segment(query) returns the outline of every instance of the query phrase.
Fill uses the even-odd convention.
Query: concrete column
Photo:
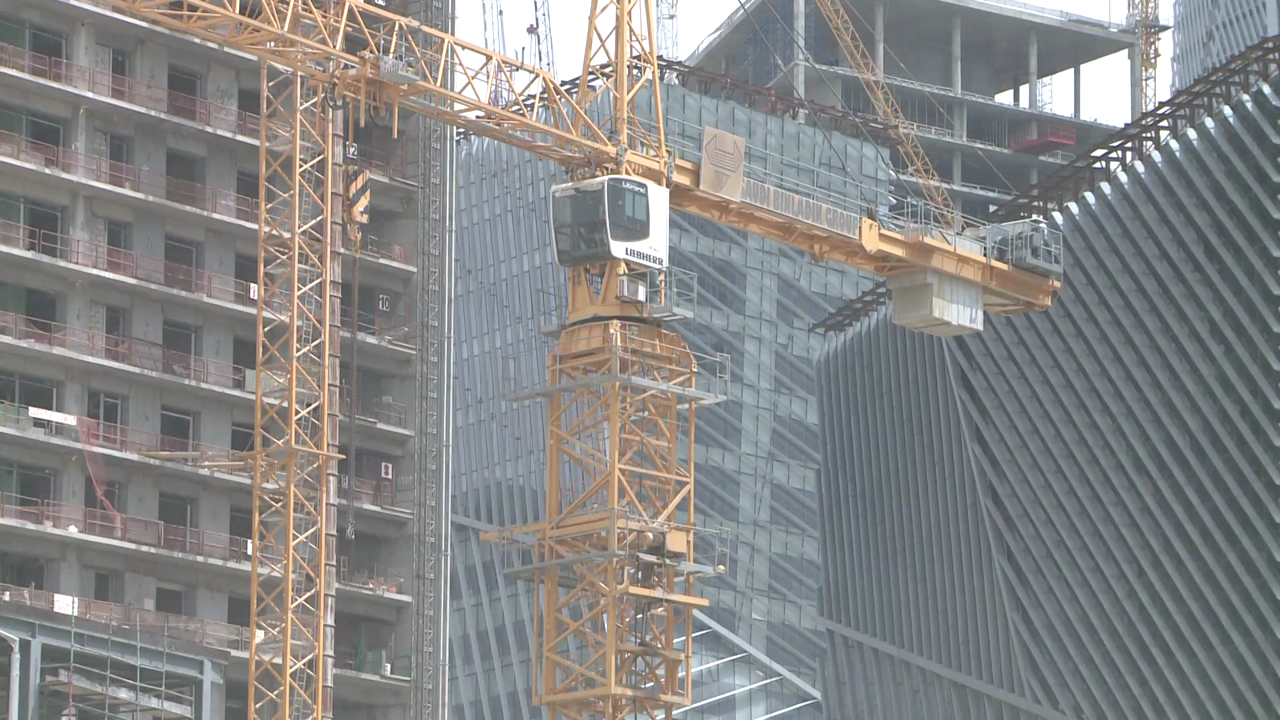
[[[806,57],[805,38],[806,0],[793,0],[793,27],[795,42],[794,56],[792,66],[792,75],[793,93],[795,97],[802,98],[807,97],[805,91]]]
[[[29,642],[25,654],[25,685],[26,710],[25,719],[30,720],[38,717],[37,704],[40,698],[40,684],[42,677],[41,669],[43,640],[33,638]]]
[[[1142,113],[1142,60],[1140,47],[1135,44],[1129,51],[1131,81],[1131,120],[1137,119]]]
[[[884,65],[885,27],[885,0],[876,0],[874,15],[874,62],[881,75],[885,75]]]
[[[961,18],[958,14],[952,17],[951,66],[952,90],[958,94],[963,91],[962,72],[962,25]],[[956,136],[963,139],[967,137],[967,108],[962,100],[956,99],[951,112],[953,125],[952,129]]]
[[[1029,108],[1035,110],[1039,110],[1038,73],[1038,40],[1035,32],[1033,31],[1029,34],[1028,57],[1028,94]]]
[[[1081,119],[1082,107],[1082,67],[1078,65],[1073,68],[1073,81],[1074,87],[1073,100],[1074,104],[1073,111],[1073,117],[1077,119]]]
[[[963,179],[962,164],[963,157],[961,150],[954,150],[952,158],[952,182],[957,184],[961,183]]]

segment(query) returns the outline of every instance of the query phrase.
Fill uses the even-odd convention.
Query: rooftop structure
[[[9,618],[13,604],[54,608],[43,624],[65,628],[84,607],[102,628],[143,624],[172,633],[143,631],[126,655],[136,658],[179,639],[218,648],[217,671],[205,668],[205,692],[218,692],[228,718],[245,717],[252,522],[251,479],[242,466],[219,461],[253,446],[256,337],[260,71],[256,60],[120,15],[85,0],[8,0],[0,4],[0,338],[0,612]],[[393,141],[390,128],[374,121],[353,128],[346,157],[372,171],[371,218],[362,247],[342,252],[340,483],[337,519],[334,714],[346,718],[401,718],[410,708],[414,493],[417,432],[420,298],[429,295],[418,239],[432,235],[422,228],[426,169],[412,135]],[[91,672],[55,666],[52,650],[23,656],[38,682],[23,688],[23,705],[49,703],[73,686],[142,702],[124,664]]]
[[[1108,134],[1113,129],[1081,116],[1082,85],[1079,67],[1094,60],[1125,51],[1130,54],[1130,106],[1135,117],[1140,106],[1140,63],[1135,32],[1129,27],[1010,0],[856,0],[846,5],[852,20],[939,175],[965,212],[980,215],[1064,164]],[[812,0],[754,0],[732,16],[687,59],[691,65],[800,96],[815,104],[873,113],[872,106]],[[1057,115],[1049,77],[1072,71],[1074,89],[1071,115]],[[913,177],[900,178],[913,191]],[[1012,90],[1012,100],[997,99]]]
[[[1279,496],[1275,476],[1276,308],[1272,262],[1280,215],[1274,191],[1280,100],[1274,79],[1256,82],[1250,91],[1155,146],[1147,145],[1111,177],[1049,215],[1065,236],[1067,275],[1059,303],[1045,315],[991,319],[982,335],[945,341],[896,329],[884,307],[829,343],[818,366],[822,392],[824,613],[830,653],[824,705],[830,716],[875,718],[927,714],[984,718],[1169,717],[1265,717],[1279,701],[1274,686],[1278,571],[1271,545]],[[1249,53],[1269,75],[1276,70],[1274,40]],[[1214,107],[1212,89],[1204,89],[1201,108]]]
[[[1173,40],[1172,63],[1173,90],[1177,92],[1187,87],[1216,67],[1263,38],[1280,34],[1280,0],[1175,0],[1173,7]]]

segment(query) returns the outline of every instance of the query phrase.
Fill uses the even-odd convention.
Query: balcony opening
[[[100,423],[118,426],[123,425],[123,399],[120,395],[90,389],[87,413],[90,418]]]
[[[0,492],[3,496],[3,503],[7,505],[11,504],[26,507],[38,507],[41,503],[52,500],[56,473],[48,469],[0,460]],[[37,516],[33,521],[42,522]]]
[[[170,65],[168,69],[168,107],[171,114],[193,121],[205,122],[200,116],[201,77],[195,73]]]
[[[193,413],[169,407],[161,407],[161,450],[168,452],[191,452],[195,439],[195,418]]]
[[[197,547],[199,534],[195,530],[197,517],[194,500],[184,497],[161,492],[159,499],[157,518],[163,525],[163,534],[162,545],[165,549],[181,552],[199,552]]]
[[[159,496],[157,519],[168,525],[184,528],[193,528],[195,523],[194,501],[189,498],[162,492]]]
[[[62,60],[66,60],[66,43],[65,34],[31,27],[28,32],[29,49],[33,52],[48,57]]]
[[[237,218],[246,222],[257,222],[257,201],[259,197],[259,177],[256,173],[238,172],[236,180],[236,200]]]
[[[255,445],[255,433],[253,423],[233,423],[231,427],[231,450],[237,452],[253,452]]]
[[[199,356],[198,341],[198,328],[187,324],[165,319],[162,326],[162,344],[164,351],[164,368],[167,373],[190,379],[195,376],[195,358]]]
[[[196,284],[196,271],[199,257],[197,244],[166,237],[164,253],[165,267],[165,285],[171,288],[188,292],[194,292]]]
[[[0,335],[49,345],[53,343],[56,327],[58,302],[57,295],[44,291],[0,282]]]
[[[0,553],[0,583],[40,591],[45,590],[45,564],[43,560],[35,557]]]
[[[54,334],[58,316],[58,297],[52,293],[38,289],[28,288],[25,291],[25,313],[30,332],[44,334],[44,342],[51,342]]]
[[[155,611],[173,615],[185,615],[185,592],[179,588],[162,586],[157,584],[155,591],[154,600]]]
[[[108,247],[117,250],[125,251],[129,249],[130,245],[131,229],[128,223],[116,220],[105,220],[104,224],[105,242]]]
[[[106,481],[102,483],[102,492],[100,496],[91,476],[84,477],[83,500],[84,507],[89,510],[106,511],[106,503],[103,502],[104,498],[117,512],[122,514],[125,510],[122,484],[118,481]]]
[[[47,430],[50,426],[48,421],[30,417],[26,407],[32,407],[53,410],[57,408],[57,389],[54,383],[18,374],[0,373],[0,403],[18,407],[0,408],[0,424],[22,427],[29,426]]]
[[[227,616],[226,623],[242,627],[250,627],[251,615],[251,606],[249,598],[245,597],[238,597],[229,595],[227,601]]]
[[[34,114],[29,114],[26,119],[26,136],[35,146],[35,151],[46,156],[46,164],[57,166],[59,152],[62,147],[64,134],[64,126],[62,122],[39,117]]]
[[[132,164],[132,138],[121,134],[97,131],[95,135],[95,152],[106,158],[106,181],[113,186],[136,190],[139,178]]]
[[[103,306],[103,344],[104,358],[114,362],[128,362],[129,349],[127,339],[128,332],[127,323],[127,309],[109,306]]]
[[[230,517],[228,534],[234,537],[244,539],[252,539],[253,535],[252,510],[247,508],[240,508],[232,507],[230,510]]]
[[[124,439],[124,429],[125,421],[123,412],[124,400],[122,396],[112,393],[90,390],[88,398],[87,416],[98,423],[94,440],[100,446],[118,448],[122,446]]]
[[[262,97],[260,91],[252,87],[241,86],[238,91],[238,110],[260,116],[262,113]]]
[[[123,602],[123,578],[121,573],[114,571],[89,569],[93,577],[93,591],[92,600],[119,604]]]
[[[0,197],[0,242],[19,246],[24,236],[27,250],[40,253],[50,257],[66,259],[69,249],[64,243],[61,233],[62,212],[59,208],[47,206],[20,198]]]
[[[203,182],[204,178],[204,159],[169,150],[166,154],[166,199],[173,202],[208,210]]]

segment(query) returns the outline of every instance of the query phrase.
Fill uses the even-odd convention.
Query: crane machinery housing
[[[979,331],[983,312],[1010,314],[1046,310],[1059,286],[1060,240],[1041,222],[1021,221],[998,227],[961,223],[927,202],[911,203],[884,217],[861,216],[747,177],[744,139],[706,127],[700,161],[678,156],[666,143],[657,41],[659,20],[653,0],[592,0],[582,72],[572,95],[552,74],[361,0],[105,0],[110,6],[156,24],[248,53],[262,61],[258,330],[255,432],[250,712],[257,718],[327,718],[332,716],[336,441],[336,330],[347,179],[343,164],[345,114],[379,113],[395,128],[410,112],[523,149],[561,164],[571,180],[552,189],[551,223],[557,257],[569,270],[569,304],[564,330],[547,360],[548,466],[546,515],[541,522],[496,533],[490,539],[520,547],[538,592],[534,698],[556,718],[666,717],[691,701],[690,609],[707,605],[694,591],[695,578],[722,570],[695,557],[694,461],[691,441],[697,404],[722,399],[721,388],[703,386],[698,359],[669,328],[666,231],[672,209],[740,228],[826,260],[888,277],[894,284],[903,323],[941,336]],[[650,96],[652,118],[636,111],[640,96]]]

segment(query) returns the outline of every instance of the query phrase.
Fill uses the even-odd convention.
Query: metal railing
[[[123,630],[131,637],[139,630],[156,633],[168,638],[199,643],[206,646],[247,653],[250,645],[250,633],[248,628],[222,622],[153,611],[126,605],[0,583],[0,607],[7,604],[26,606],[73,616]]]
[[[241,195],[231,190],[210,187],[106,158],[39,142],[11,132],[0,131],[0,154],[43,169],[50,169],[79,178],[88,179],[219,215],[247,222],[257,222],[259,204],[256,198]]]
[[[138,631],[157,634],[167,639],[193,642],[208,647],[243,653],[249,652],[251,635],[250,628],[231,623],[142,609],[134,606],[0,583],[0,607],[7,605],[25,606],[71,616],[105,625],[113,632],[118,630],[124,636],[134,640]],[[356,655],[357,649],[347,645],[341,645],[334,650],[337,658],[350,658]],[[339,669],[365,671],[356,666],[339,664]]]
[[[409,263],[407,251],[403,246],[366,234],[362,240],[360,254],[363,256],[403,263]],[[344,238],[344,248],[349,251],[354,251],[354,242],[349,236]]]
[[[504,357],[503,392],[508,401],[516,402],[559,392],[564,388],[548,386],[548,367],[574,368],[560,379],[571,386],[595,383],[588,378],[599,378],[601,382],[611,382],[616,379],[660,389],[704,403],[718,402],[728,397],[731,379],[731,362],[728,354],[705,355],[626,332],[613,333],[609,328],[592,328],[587,334],[564,338],[553,344],[549,353],[536,349]]]
[[[156,459],[181,465],[194,464],[206,459],[230,458],[234,455],[232,450],[186,439],[146,432],[111,423],[94,421],[91,437],[95,448],[102,448],[144,457],[157,453],[185,453],[183,457],[160,457]],[[50,436],[81,444],[81,435],[77,428],[78,416],[59,413],[68,422],[57,422],[41,417],[32,416],[32,407],[0,400],[0,427],[38,436]],[[355,499],[364,503],[386,508],[396,508],[394,480],[373,480],[357,478],[354,483]],[[225,473],[242,477],[250,477],[249,473],[227,468]],[[35,407],[36,415],[48,415],[50,409]]]
[[[356,384],[357,399],[355,413],[358,417],[373,419],[378,423],[407,429],[408,423],[408,411],[406,405],[396,402],[388,396],[380,396],[369,402],[364,398],[359,396],[359,383]],[[339,410],[340,414],[345,415],[349,406],[353,390],[350,385],[345,384],[340,387],[340,403]]]
[[[250,539],[223,533],[166,523],[160,520],[112,513],[79,505],[17,495],[10,493],[0,493],[0,518],[19,521],[191,555],[212,560],[246,563],[251,561],[252,543]],[[397,593],[402,577],[377,564],[353,567],[348,557],[339,557],[339,583],[384,592]]]
[[[89,67],[37,53],[5,43],[0,43],[0,66],[35,77],[158,112],[208,125],[218,129],[254,138],[259,136],[260,117],[252,113],[112,73],[108,70]]]
[[[65,350],[90,357],[129,365],[135,368],[227,388],[245,390],[245,368],[231,364],[166,348],[161,344],[136,338],[120,336],[68,326],[61,323],[0,311],[0,336]]]
[[[360,311],[355,314],[350,306],[343,306],[340,311],[340,322],[343,329],[349,331],[354,330],[361,334],[412,345],[410,334],[410,322],[405,308],[374,313]],[[353,316],[359,319],[353,321]]]
[[[92,436],[95,447],[146,457],[155,453],[183,453],[182,459],[163,458],[168,461],[183,464],[197,463],[205,459],[227,458],[233,454],[230,449],[199,442],[190,439],[153,433],[95,420],[95,428]],[[0,427],[7,428],[34,435],[56,437],[80,444],[80,435],[74,423],[80,419],[76,416],[63,414],[70,423],[48,419],[49,413],[58,413],[51,409],[0,401]]]
[[[112,513],[83,506],[4,493],[0,495],[0,518],[19,521],[176,552],[188,554],[209,559],[248,563],[251,556],[249,539],[211,531],[169,524],[159,520]]]

